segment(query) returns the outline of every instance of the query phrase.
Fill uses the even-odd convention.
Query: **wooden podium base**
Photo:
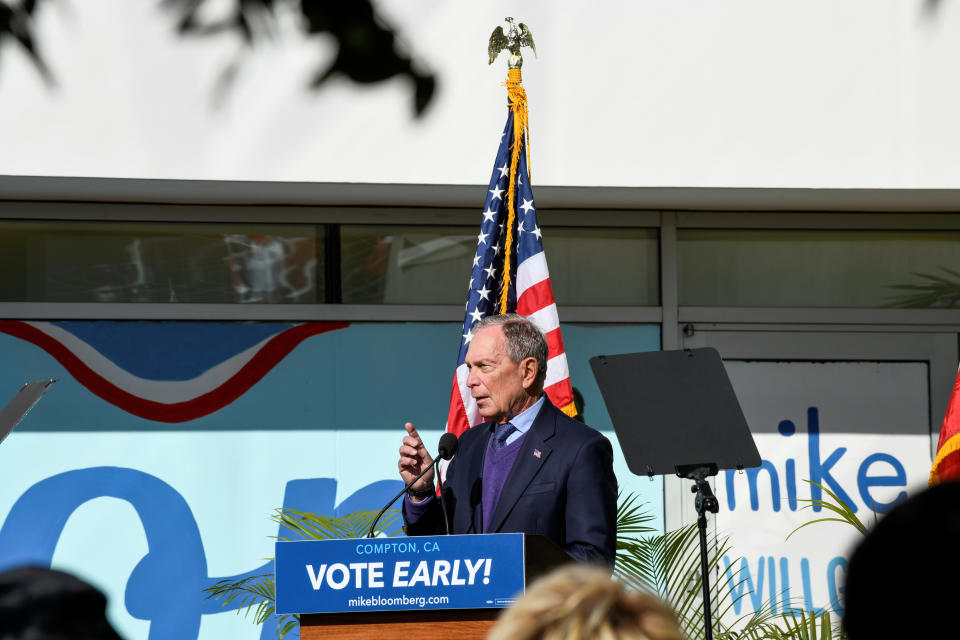
[[[468,610],[437,610],[415,611],[326,614],[301,614],[300,636],[302,640],[350,639],[373,638],[380,640],[389,640],[395,638],[408,638],[418,640],[463,640],[484,639],[500,613],[501,609],[472,609]]]

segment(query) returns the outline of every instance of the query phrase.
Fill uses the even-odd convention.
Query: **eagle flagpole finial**
[[[530,47],[536,57],[536,48],[529,28],[523,23],[516,23],[512,17],[507,17],[508,29],[506,34],[501,26],[497,26],[491,35],[488,46],[489,64],[493,63],[501,51],[508,50],[511,54],[508,61],[508,68],[513,69],[519,69],[523,63],[521,47]]]

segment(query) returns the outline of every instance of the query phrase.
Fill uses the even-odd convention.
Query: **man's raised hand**
[[[412,480],[424,469],[430,466],[433,460],[412,423],[408,422],[404,425],[407,432],[399,449],[399,460],[398,467],[402,481],[406,484]],[[427,490],[434,486],[434,472],[431,468],[416,484],[411,487],[411,491],[422,491]],[[411,496],[412,500],[419,503],[420,499]]]

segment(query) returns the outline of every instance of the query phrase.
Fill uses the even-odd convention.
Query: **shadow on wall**
[[[332,77],[343,77],[360,84],[376,83],[398,76],[407,78],[413,83],[413,105],[415,115],[420,118],[431,101],[436,87],[435,76],[414,66],[410,54],[399,49],[395,32],[376,12],[370,0],[352,0],[348,2],[330,2],[326,0],[302,0],[295,4],[300,14],[295,22],[309,37],[330,36],[336,41],[337,51],[332,63],[314,73],[311,88],[318,89]],[[210,5],[224,5],[210,0],[163,0],[158,4],[174,16],[176,32],[182,37],[213,37],[226,35],[238,38],[250,49],[263,39],[278,33],[276,12],[283,10],[274,0],[231,0],[226,12],[210,11]],[[49,4],[31,0],[16,2],[0,0],[0,50],[6,41],[13,40],[24,50],[40,75],[52,87],[55,83],[55,73],[47,65],[41,52],[42,47],[35,37],[38,8]],[[239,71],[240,60],[233,60],[223,71],[217,87],[219,95],[228,90]],[[216,13],[224,17],[211,20],[200,16]]]

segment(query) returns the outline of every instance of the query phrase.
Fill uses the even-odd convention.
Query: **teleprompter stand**
[[[761,459],[719,355],[713,348],[653,352],[593,357],[590,362],[629,468],[634,474],[647,476],[672,474],[693,480],[694,504],[698,517],[706,640],[713,640],[706,531],[706,512],[719,512],[719,504],[707,480],[721,469],[742,469],[761,465]]]

